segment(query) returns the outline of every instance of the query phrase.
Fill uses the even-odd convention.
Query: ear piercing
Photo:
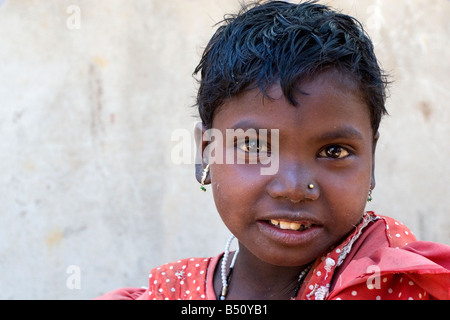
[[[368,198],[367,197],[367,202],[371,202],[373,200],[372,195],[372,189],[369,189]]]
[[[207,165],[203,170],[202,174],[201,183],[200,189],[204,191],[205,193],[206,191],[206,187],[205,189],[204,184],[208,174],[210,165],[208,163]]]

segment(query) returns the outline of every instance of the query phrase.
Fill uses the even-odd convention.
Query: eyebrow
[[[252,121],[247,119],[244,119],[237,122],[237,123],[230,127],[230,129],[235,129],[233,130],[240,129],[246,130],[249,129],[253,129],[257,130],[262,129],[258,126],[255,126],[255,125]],[[264,129],[266,129],[265,127]]]
[[[332,131],[327,132],[319,136],[319,140],[330,140],[343,139],[360,140],[364,140],[363,136],[358,130],[353,127],[349,126],[345,126]]]
[[[333,130],[331,130],[320,135],[316,139],[320,141],[335,140],[341,139],[354,140],[365,140],[361,132],[352,126],[348,126],[339,127]],[[259,126],[255,126],[255,124],[252,120],[246,119],[242,119],[235,124],[229,129],[241,129],[245,130],[250,129],[260,130],[262,128]],[[279,129],[282,130],[282,128]]]

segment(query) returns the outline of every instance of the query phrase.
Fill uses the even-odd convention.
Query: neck
[[[227,299],[236,300],[246,300],[250,299],[267,300],[287,300],[293,297],[298,283],[298,278],[301,273],[307,266],[301,266],[289,267],[272,265],[261,260],[254,255],[241,245],[239,253],[231,277],[229,278]],[[215,285],[216,292],[220,292],[221,285],[220,276],[220,270],[216,270]],[[227,264],[228,269],[234,253],[229,256]]]

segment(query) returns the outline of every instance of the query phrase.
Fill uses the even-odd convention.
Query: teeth
[[[289,222],[281,221],[280,220],[279,227],[282,229],[290,229],[290,224]]]
[[[299,230],[300,231],[306,230],[310,228],[310,226],[308,226],[302,225]]]
[[[290,229],[293,230],[299,230],[301,226],[301,224],[299,223],[291,222],[290,225]]]
[[[273,219],[270,220],[270,221],[272,225],[278,226],[282,229],[288,230],[292,230],[301,231],[305,230],[311,227],[311,224],[305,225],[295,222],[281,221]]]

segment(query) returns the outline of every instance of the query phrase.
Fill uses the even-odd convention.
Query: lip
[[[272,240],[286,246],[304,246],[308,245],[318,237],[319,237],[323,230],[322,224],[314,218],[309,217],[308,215],[298,214],[274,214],[259,220],[257,222],[260,232]],[[281,221],[295,222],[303,224],[312,224],[308,229],[302,231],[286,229],[282,229],[274,225],[269,221],[273,219]]]
[[[270,222],[261,220],[257,222],[259,229],[264,235],[277,242],[283,245],[290,246],[305,246],[319,236],[323,229],[320,225],[313,225],[309,228],[302,231],[298,231],[286,229],[281,229],[273,225]]]

